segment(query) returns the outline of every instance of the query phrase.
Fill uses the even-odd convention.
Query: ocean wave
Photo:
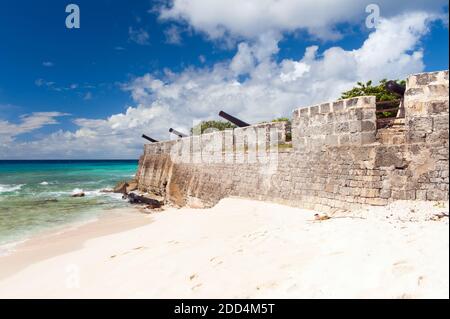
[[[76,188],[72,190],[71,194],[73,195],[81,193],[83,193],[83,190],[79,188]]]
[[[87,191],[84,192],[86,196],[99,197],[108,197],[116,199],[122,199],[122,194],[106,192],[102,191],[105,189],[97,189],[99,190]]]
[[[84,193],[86,198],[87,197],[107,197],[118,200],[121,200],[123,195],[118,193],[104,192],[105,188],[94,190],[84,190],[80,188],[76,188],[71,191],[62,191],[44,192],[40,193],[41,196],[48,197],[69,197],[76,194]]]
[[[28,240],[29,239],[21,239],[23,240],[19,240],[8,243],[2,244],[0,244],[0,257],[4,257],[9,255],[15,251],[16,246],[22,244]]]
[[[0,184],[0,194],[3,193],[10,193],[15,192],[21,189],[26,184],[14,185],[8,185]]]

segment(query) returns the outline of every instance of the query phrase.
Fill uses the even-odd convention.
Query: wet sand
[[[5,256],[0,256],[0,281],[5,278],[18,272],[30,265],[71,251],[82,249],[85,242],[91,239],[125,231],[145,225],[151,222],[151,217],[148,215],[143,215],[138,209],[132,208],[117,209],[106,212],[94,220],[82,222],[60,227],[40,234],[15,246],[13,251]]]

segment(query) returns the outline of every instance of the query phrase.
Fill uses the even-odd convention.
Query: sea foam
[[[24,184],[18,185],[8,185],[0,184],[0,193],[9,193],[14,192],[19,190],[24,186],[25,186]]]

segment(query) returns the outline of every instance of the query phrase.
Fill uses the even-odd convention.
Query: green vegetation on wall
[[[394,101],[399,100],[399,96],[391,92],[386,89],[386,83],[389,81],[383,78],[378,85],[374,86],[372,85],[373,81],[368,81],[367,83],[357,82],[357,86],[348,91],[341,93],[341,99],[346,99],[358,97],[363,96],[376,96],[376,102]],[[389,112],[378,113],[377,116],[380,117],[395,117],[397,112]],[[403,86],[407,85],[405,80],[394,80],[399,84]],[[392,108],[392,106],[388,106],[388,108]]]
[[[368,81],[367,83],[357,82],[357,86],[348,91],[342,93],[341,98],[346,99],[358,97],[363,96],[376,96],[377,102],[386,101],[391,101],[398,100],[399,96],[393,93],[389,92],[386,88],[386,84],[389,80],[384,79],[380,81],[379,85],[375,86],[372,85],[373,81]],[[406,81],[402,80],[403,81],[396,80],[397,83],[404,86],[406,85]]]
[[[212,121],[203,121],[191,129],[191,133],[196,134],[202,134],[206,132],[212,131],[214,130],[223,131],[227,129],[232,129],[236,128],[236,126],[229,122],[223,121],[216,121],[210,120]]]

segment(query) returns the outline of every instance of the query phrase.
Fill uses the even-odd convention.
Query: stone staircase
[[[393,118],[391,119],[385,119],[379,120],[377,134],[376,138],[379,143],[386,144],[396,145],[405,143],[406,128],[405,127],[405,118]]]

